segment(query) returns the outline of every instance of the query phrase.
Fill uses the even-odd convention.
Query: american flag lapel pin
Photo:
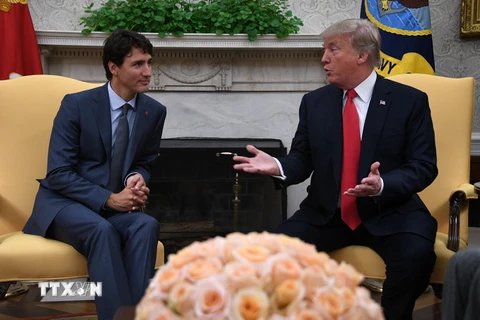
[[[385,106],[386,104],[385,100],[380,100],[379,104],[382,106]]]
[[[148,111],[145,111],[145,115],[147,116],[148,115]]]

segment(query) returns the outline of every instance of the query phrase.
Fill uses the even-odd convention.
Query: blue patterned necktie
[[[123,188],[122,174],[125,158],[125,156],[129,140],[129,128],[127,116],[128,111],[131,106],[127,103],[122,106],[122,113],[119,119],[118,125],[116,131],[116,137],[115,144],[113,147],[112,160],[111,160],[109,181],[107,185],[107,189],[115,193],[120,192]]]

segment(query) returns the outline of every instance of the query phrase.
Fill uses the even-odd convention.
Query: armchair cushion
[[[344,261],[352,265],[367,278],[385,279],[385,264],[379,255],[370,248],[362,246],[349,246],[335,251],[330,254],[332,258],[338,261]],[[448,235],[437,232],[434,247],[437,258],[433,272],[430,281],[432,283],[443,283],[443,281],[448,261],[455,252],[448,249],[447,248]],[[466,241],[460,240],[460,249],[465,249],[467,245]]]
[[[69,245],[58,241],[44,238],[40,236],[25,234],[19,231],[0,236],[0,258],[1,281],[42,280],[55,280],[84,277],[88,276],[86,260],[84,257]],[[162,243],[158,241],[156,266],[157,268],[163,264],[164,256],[163,258],[164,249]]]

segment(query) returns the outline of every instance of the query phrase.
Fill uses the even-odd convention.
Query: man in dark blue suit
[[[299,238],[315,245],[319,250],[328,252],[353,244],[365,245],[376,251],[385,260],[387,278],[384,282],[382,304],[387,319],[411,320],[415,301],[426,289],[436,258],[434,247],[437,223],[417,194],[433,182],[437,175],[435,139],[427,94],[415,89],[383,78],[374,71],[380,60],[380,36],[377,28],[368,20],[349,19],[335,23],[322,33],[325,51],[321,60],[330,84],[305,95],[300,105],[298,126],[288,156],[276,159],[252,146],[246,147],[255,157],[235,157],[234,169],[275,176],[281,185],[286,186],[302,182],[311,176],[309,192],[294,215],[279,226],[275,231]]]
[[[104,45],[103,62],[108,82],[101,87],[65,96],[54,121],[49,147],[46,177],[41,180],[31,216],[24,228],[24,232],[56,239],[71,245],[87,259],[90,282],[102,282],[102,297],[96,297],[98,319],[112,319],[118,307],[124,305],[134,305],[139,302],[154,272],[159,226],[157,221],[141,211],[151,190],[147,187],[153,162],[157,156],[167,109],[158,102],[144,94],[148,89],[151,75],[152,45],[143,35],[128,31],[115,31],[107,38]]]

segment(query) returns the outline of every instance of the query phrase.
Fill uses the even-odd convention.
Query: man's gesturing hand
[[[379,170],[380,164],[379,162],[374,162],[371,166],[369,175],[361,180],[361,184],[358,185],[353,188],[348,189],[345,193],[345,195],[360,197],[371,196],[375,196],[381,191],[382,183]]]
[[[271,156],[264,152],[258,149],[251,145],[247,145],[246,149],[255,156],[254,157],[234,156],[233,160],[241,163],[232,166],[237,170],[242,170],[249,173],[254,173],[268,175],[280,175],[280,171],[276,162]]]

